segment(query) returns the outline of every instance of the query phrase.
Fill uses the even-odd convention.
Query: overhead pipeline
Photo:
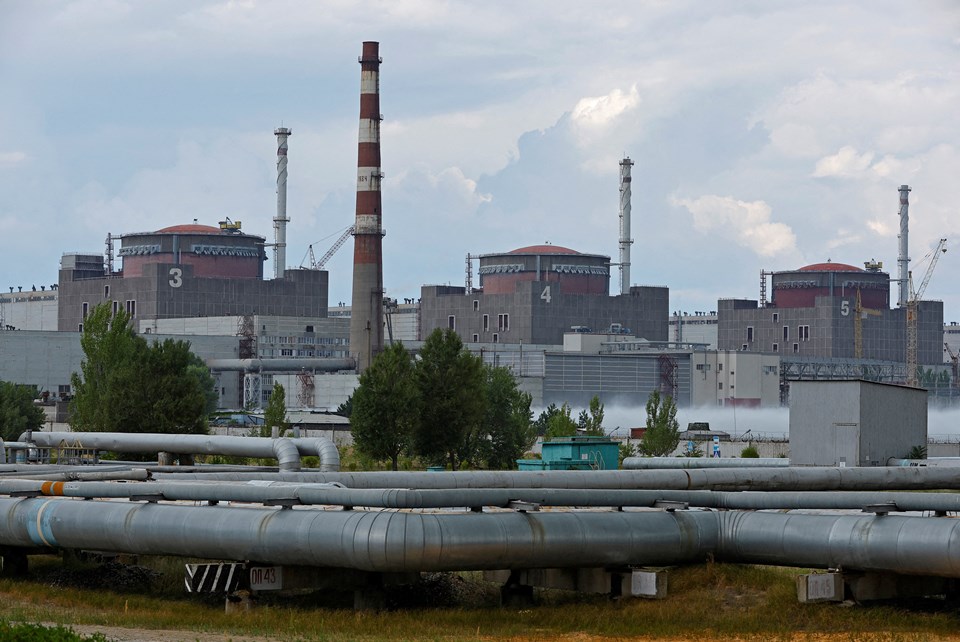
[[[336,482],[350,488],[407,488],[430,489],[453,488],[549,488],[616,489],[762,491],[909,490],[960,490],[960,475],[948,468],[896,467],[791,467],[787,468],[656,470],[552,471],[466,471],[444,472],[356,472],[322,473],[309,472],[251,473],[226,472],[154,473],[157,479],[240,481],[258,480],[309,483]]]
[[[719,561],[886,572],[960,578],[960,520],[924,517],[808,515],[753,512],[679,511],[579,511],[456,513],[296,510],[224,506],[198,506],[50,498],[0,499],[0,547],[99,549],[136,554],[173,555],[291,565],[342,568],[376,572],[459,571],[465,570],[679,564],[713,558]]]
[[[312,438],[268,438],[219,435],[95,432],[53,432],[27,431],[20,436],[20,442],[31,442],[39,447],[52,448],[67,446],[116,452],[165,452],[169,453],[223,455],[258,458],[276,458],[282,471],[300,471],[300,456],[305,455],[317,456],[320,461],[320,470],[324,472],[334,472],[339,470],[339,452],[331,440],[322,437]]]
[[[693,457],[626,457],[622,463],[622,468],[629,470],[693,469],[710,468],[770,468],[789,467],[790,461],[786,458],[715,458]]]
[[[75,482],[59,482],[16,479],[0,479],[0,495],[31,492],[46,496],[63,496],[89,499],[110,498],[153,497],[158,501],[225,501],[268,504],[326,505],[396,509],[428,509],[458,507],[510,507],[518,502],[541,506],[609,507],[657,507],[668,501],[693,507],[756,510],[795,509],[826,510],[869,510],[875,512],[927,511],[941,513],[960,512],[960,493],[871,492],[730,492],[698,491],[547,489],[353,489],[334,484],[300,484],[277,482],[150,481],[145,483]]]

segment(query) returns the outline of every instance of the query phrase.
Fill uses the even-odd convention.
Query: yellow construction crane
[[[913,292],[912,281],[912,273],[908,273],[911,291],[906,308],[906,332],[907,336],[906,355],[906,385],[913,387],[918,387],[918,348],[917,344],[918,322],[918,304],[928,285],[933,272],[941,254],[946,252],[946,238],[941,238],[937,246],[929,256],[930,262],[918,289]]]
[[[881,316],[882,312],[878,310],[865,308],[862,306],[860,289],[858,289],[856,295],[856,299],[854,319],[855,353],[855,359],[863,359],[862,332],[862,321],[867,315],[876,316]]]

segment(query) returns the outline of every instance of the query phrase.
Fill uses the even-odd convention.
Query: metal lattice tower
[[[298,384],[298,388],[297,402],[300,408],[311,408],[314,404],[314,392],[315,388],[314,375],[312,372],[302,371],[297,376]]]

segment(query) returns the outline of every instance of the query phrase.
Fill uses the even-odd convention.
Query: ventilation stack
[[[361,65],[360,116],[358,146],[358,163],[352,303],[350,334],[350,353],[356,360],[358,373],[364,371],[383,347],[383,300],[381,198],[380,133],[379,68],[379,42],[364,42],[359,61]]]
[[[635,164],[626,156],[620,163],[620,225],[619,256],[621,283],[621,295],[627,295],[630,291],[630,247],[633,242],[631,235],[631,167]]]
[[[908,196],[911,189],[906,185],[901,185],[899,189],[900,199],[900,208],[899,212],[900,222],[898,265],[898,282],[899,286],[898,307],[905,307],[908,303],[910,297],[909,268],[908,231],[909,223],[908,206]]]
[[[279,127],[274,132],[277,137],[277,211],[274,221],[274,277],[278,279],[283,278],[286,265],[286,225],[289,221],[286,210],[287,184],[287,153],[288,149],[287,140],[292,132],[289,128]]]

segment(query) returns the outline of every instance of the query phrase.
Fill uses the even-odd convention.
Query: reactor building
[[[457,332],[464,342],[558,345],[563,344],[563,335],[570,332],[627,334],[653,341],[667,341],[668,335],[669,291],[667,287],[633,286],[624,294],[609,296],[610,256],[582,253],[566,247],[546,244],[519,248],[505,253],[479,255],[479,288],[435,285],[422,286],[420,308],[422,336],[427,337],[435,328],[448,328]]]
[[[263,280],[263,270],[265,238],[242,233],[239,223],[225,221],[218,227],[195,224],[170,226],[153,232],[124,234],[120,238],[119,256],[123,264],[119,271],[113,271],[110,258],[95,254],[66,254],[62,256],[59,280],[58,331],[82,331],[84,319],[96,305],[109,301],[115,311],[123,308],[136,321],[194,317],[213,317],[257,314],[274,316],[327,317],[328,272],[318,270],[285,270],[281,279]]]
[[[890,274],[881,271],[882,265],[871,260],[862,269],[848,264],[828,262],[809,265],[792,271],[762,273],[762,284],[770,277],[773,295],[767,302],[763,286],[760,300],[722,299],[718,302],[718,349],[782,354],[786,358],[851,359],[905,362],[907,341],[906,307],[890,307]],[[943,305],[941,301],[918,301],[917,358],[919,364],[941,364],[943,349]]]

